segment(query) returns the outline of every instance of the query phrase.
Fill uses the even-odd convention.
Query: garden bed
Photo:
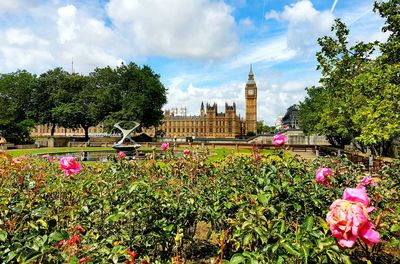
[[[331,233],[326,217],[329,208],[334,201],[342,198],[344,189],[357,187],[362,176],[361,168],[344,159],[326,157],[310,162],[285,155],[279,150],[262,155],[256,151],[251,155],[229,155],[221,160],[207,161],[207,157],[192,150],[186,155],[176,156],[170,151],[163,161],[129,161],[117,156],[108,162],[84,164],[80,172],[66,177],[57,161],[51,162],[33,157],[27,158],[14,158],[5,153],[0,154],[0,259],[2,263],[134,263],[133,258],[138,263],[283,263],[363,263],[367,260],[383,263],[398,263],[399,235],[399,201],[395,195],[399,190],[399,162],[385,168],[379,175],[379,184],[366,186],[371,205],[376,209],[368,215],[380,237],[380,242],[368,248],[361,240],[351,248],[341,247]],[[334,175],[329,177],[329,184],[325,186],[315,181],[315,171],[321,167],[330,167]]]

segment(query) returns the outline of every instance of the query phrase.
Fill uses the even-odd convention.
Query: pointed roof
[[[247,84],[255,84],[254,77],[253,69],[252,68],[252,63],[250,66],[250,70],[249,72]]]

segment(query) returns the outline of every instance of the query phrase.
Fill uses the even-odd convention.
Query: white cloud
[[[50,4],[37,7],[28,10],[32,21],[28,21],[31,25],[26,25],[26,28],[10,27],[6,28],[2,31],[0,26],[0,38],[6,41],[0,42],[0,59],[3,63],[0,66],[0,72],[7,72],[14,71],[17,69],[26,69],[32,72],[37,73],[59,66],[63,67],[67,70],[71,70],[71,61],[74,60],[74,65],[75,71],[85,73],[91,71],[96,67],[119,65],[127,53],[132,54],[133,48],[129,46],[121,35],[119,35],[110,28],[106,26],[103,21],[86,12],[84,8],[79,8],[73,5],[59,6]]]
[[[151,0],[146,1],[132,0],[111,0],[107,6],[107,11],[115,26],[120,32],[126,36],[133,47],[143,55],[159,55],[171,57],[208,58],[222,58],[230,54],[236,49],[237,37],[235,33],[235,22],[231,12],[231,8],[222,1],[196,0],[189,1],[183,0],[171,0],[167,1]]]
[[[255,28],[253,21],[248,17],[245,18],[240,20],[239,23],[240,26],[247,30],[250,30]]]
[[[265,15],[266,19],[275,19],[286,22],[288,23],[287,42],[288,48],[295,50],[300,54],[307,55],[307,56],[314,55],[317,38],[325,35],[330,32],[330,29],[334,20],[334,17],[331,12],[327,10],[320,12],[314,8],[310,0],[302,0],[288,6],[285,6],[283,11],[280,13],[274,10],[270,11]]]
[[[235,58],[228,62],[228,67],[233,68],[237,68],[247,66],[251,64],[255,64],[261,62],[265,64],[271,63],[275,63],[281,61],[285,61],[294,58],[297,53],[293,50],[288,48],[286,37],[282,36],[278,36],[280,37],[270,39],[266,41],[261,42],[261,41],[251,44],[247,45],[244,51],[243,51]]]
[[[5,38],[8,43],[14,45],[22,45],[32,43],[34,39],[34,36],[27,30],[11,28],[7,30],[6,30],[5,34],[6,38]]]
[[[76,7],[72,5],[62,7],[58,8],[58,18],[57,22],[59,34],[59,41],[62,45],[63,44],[68,41],[70,41],[74,39],[76,39],[76,34],[75,32],[78,28],[76,24],[75,25],[76,11]]]
[[[0,53],[4,59],[4,63],[5,67],[10,68],[14,68],[17,64],[19,69],[24,69],[28,67],[33,64],[35,64],[38,62],[45,65],[44,67],[39,65],[41,70],[48,70],[47,65],[51,64],[55,60],[51,53],[41,49],[29,48],[22,48],[4,47],[0,47]]]
[[[0,12],[9,11],[14,11],[19,9],[23,7],[24,7],[25,4],[30,4],[31,1],[25,0],[1,0],[0,3]]]

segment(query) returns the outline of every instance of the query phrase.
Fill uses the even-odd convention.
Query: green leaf
[[[58,231],[56,231],[52,232],[49,236],[49,241],[53,241],[57,242],[62,240],[63,238],[64,240],[64,237],[62,233]]]
[[[230,261],[231,264],[236,264],[245,263],[246,259],[241,255],[243,254],[237,253],[233,255]]]
[[[300,253],[294,249],[291,245],[287,243],[283,243],[283,246],[287,253],[292,254],[290,255],[300,256]]]
[[[301,247],[301,251],[303,259],[304,259],[305,263],[308,263],[309,252],[309,248],[308,245],[302,245]]]
[[[314,219],[312,215],[308,216],[307,216],[304,223],[305,229],[308,232],[312,230],[314,225]]]
[[[245,246],[249,245],[252,241],[253,237],[252,233],[249,233],[245,235],[243,239],[243,245]]]
[[[395,224],[391,226],[390,231],[392,232],[396,232],[400,231],[400,225],[396,224]]]
[[[326,235],[329,229],[329,226],[325,219],[321,218],[322,217],[317,217],[318,220],[324,231],[325,236]]]
[[[68,263],[73,264],[78,264],[79,262],[79,261],[78,257],[74,256],[71,256]]]
[[[8,263],[12,260],[13,260],[16,255],[17,257],[17,255],[14,251],[10,251],[7,255],[6,259],[5,259],[4,263]]]
[[[47,229],[48,228],[47,221],[46,223],[43,219],[39,219],[35,222],[39,224],[44,228]]]
[[[4,230],[0,230],[0,240],[1,242],[5,242],[7,238],[7,234],[8,235],[6,231]]]
[[[262,204],[264,206],[266,206],[268,204],[270,197],[270,196],[261,193],[261,195],[260,193],[257,197],[258,199]]]
[[[280,234],[283,234],[285,231],[285,221],[283,220],[281,221]]]
[[[277,262],[277,264],[281,264],[285,263],[285,261],[283,257],[281,256],[279,256]]]

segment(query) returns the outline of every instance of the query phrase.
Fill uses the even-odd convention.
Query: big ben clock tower
[[[255,134],[257,133],[256,129],[257,113],[257,88],[256,84],[254,80],[254,76],[252,68],[252,64],[250,67],[250,71],[248,76],[248,80],[246,84],[245,90],[246,108],[246,122],[245,120],[246,128],[246,134],[250,132],[254,132]]]

